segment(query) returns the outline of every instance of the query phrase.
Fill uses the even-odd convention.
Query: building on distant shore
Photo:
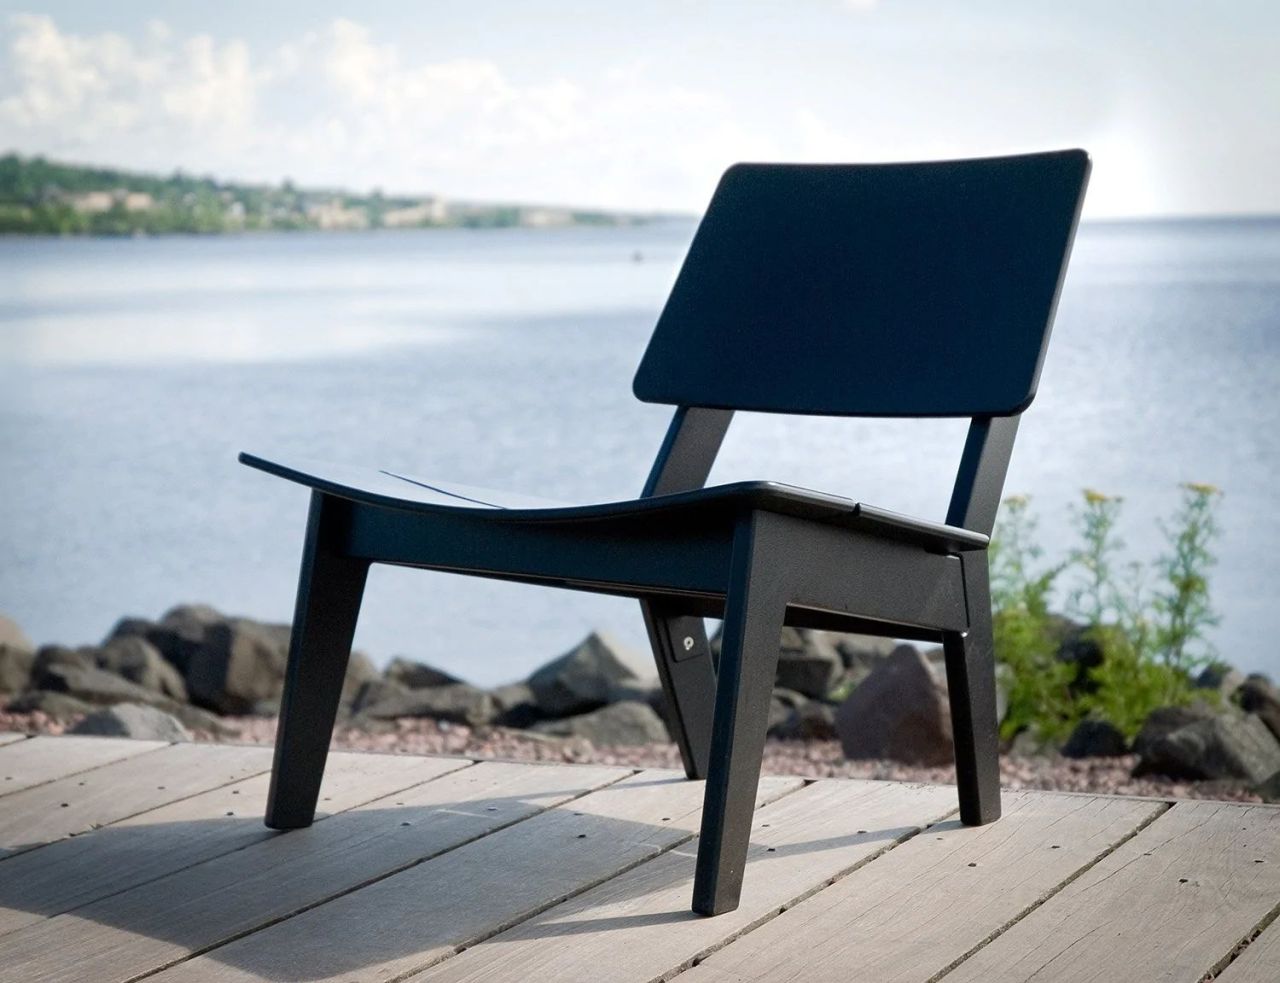
[[[440,198],[428,198],[409,206],[386,210],[382,216],[382,224],[389,228],[399,228],[441,224],[448,218],[446,202]]]
[[[348,207],[340,198],[332,198],[326,201],[313,202],[306,206],[306,216],[321,229],[328,230],[353,229],[364,229],[369,227],[368,210],[363,207]]]

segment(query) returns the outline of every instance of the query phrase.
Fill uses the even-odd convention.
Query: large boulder
[[[28,649],[8,645],[0,644],[0,696],[20,693],[28,687],[35,658],[34,652]]]
[[[593,632],[573,649],[536,670],[527,681],[536,698],[539,709],[548,717],[557,718],[590,712],[609,702],[610,694],[619,684],[636,678],[620,646],[606,636]]]
[[[278,700],[283,688],[290,631],[289,626],[265,624],[242,618],[225,618],[205,625],[203,643],[190,657],[185,672],[186,681],[192,702],[222,714],[250,714],[256,705]]]
[[[14,694],[23,691],[28,684],[34,660],[35,646],[14,620],[0,614],[0,695]]]
[[[397,682],[380,678],[365,682],[357,689],[350,701],[350,710],[352,714],[359,714],[391,697],[400,695],[409,692],[408,688]]]
[[[15,649],[29,654],[34,652],[35,646],[31,640],[14,620],[0,613],[0,647]]]
[[[1280,693],[1264,674],[1252,674],[1243,681],[1238,692],[1241,708],[1257,716],[1270,730],[1272,734],[1280,738]]]
[[[203,648],[207,626],[226,620],[224,615],[208,605],[179,605],[166,612],[158,622],[135,617],[127,617],[118,622],[107,637],[106,642],[125,636],[143,637],[185,676],[192,658]]]
[[[1098,757],[1118,757],[1127,753],[1128,749],[1124,734],[1110,722],[1103,720],[1088,718],[1079,722],[1060,751],[1065,757],[1078,759]]]
[[[827,703],[816,700],[809,700],[791,710],[781,722],[770,728],[769,735],[784,740],[815,741],[837,740],[838,734],[835,724],[835,709]]]
[[[97,669],[97,650],[87,646],[72,648],[60,645],[43,645],[36,651],[31,671],[32,685],[36,688],[42,688],[39,683],[40,678],[47,669],[54,667],[68,667],[84,669]]]
[[[1267,779],[1255,786],[1254,790],[1266,803],[1280,803],[1280,771],[1278,771]]]
[[[852,759],[889,759],[917,765],[946,765],[953,760],[950,711],[945,677],[935,672],[928,660],[912,645],[900,645],[852,692],[836,711],[835,725],[846,757]]]
[[[144,740],[191,741],[191,734],[176,718],[154,707],[138,704],[121,704],[91,713],[69,730],[70,734],[121,737]]]
[[[1197,721],[1212,719],[1216,711],[1204,703],[1198,702],[1185,706],[1168,706],[1155,709],[1148,716],[1132,744],[1132,751],[1141,758],[1145,758],[1157,742],[1175,730]]]
[[[793,628],[784,628],[781,636],[779,658],[775,681],[776,686],[795,691],[814,699],[822,699],[829,693],[844,670],[844,663],[833,636],[825,632]]]
[[[1093,626],[1073,624],[1064,620],[1059,629],[1061,639],[1057,653],[1057,659],[1072,666],[1074,671],[1070,685],[1073,691],[1088,693],[1096,691],[1097,685],[1091,677],[1091,671],[1101,666],[1104,660],[1105,654]]]
[[[496,712],[492,696],[487,692],[464,683],[406,690],[391,693],[371,705],[361,708],[359,715],[368,719],[383,720],[412,717],[425,717],[478,727],[492,722]]]
[[[1198,689],[1215,690],[1224,698],[1231,699],[1246,681],[1245,676],[1238,670],[1228,664],[1220,662],[1213,662],[1205,667],[1198,675],[1193,684]]]
[[[114,673],[136,684],[180,702],[186,702],[188,697],[186,685],[181,675],[173,664],[166,660],[157,648],[143,637],[123,635],[109,640],[96,654],[96,663],[98,667]]]
[[[531,687],[526,683],[513,683],[494,688],[490,693],[495,705],[495,717],[493,722],[499,726],[524,729],[545,718],[538,706],[536,697]]]
[[[552,736],[584,738],[597,746],[636,746],[669,741],[665,724],[655,711],[646,703],[638,701],[623,701],[574,717],[537,723],[531,728],[534,732]]]
[[[6,708],[8,712],[25,714],[34,713],[41,713],[53,720],[64,723],[93,712],[99,707],[63,693],[40,690],[29,690],[10,701]]]
[[[397,656],[389,662],[384,672],[384,677],[409,689],[419,689],[456,684],[463,681],[448,673],[423,663]]]
[[[168,699],[109,671],[66,664],[53,664],[32,677],[35,688],[49,692],[64,694],[86,703],[101,706],[128,702],[148,704],[169,703]]]
[[[353,651],[350,655],[345,673],[341,696],[342,702],[349,705],[365,685],[382,679],[381,675],[369,656],[360,651]]]
[[[1238,779],[1255,784],[1263,782],[1280,769],[1280,743],[1259,717],[1231,710],[1211,717],[1192,721],[1174,729],[1147,744],[1136,772],[1140,774],[1162,774],[1174,778],[1196,780]]]

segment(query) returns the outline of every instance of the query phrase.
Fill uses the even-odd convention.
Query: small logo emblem
[[[683,640],[683,646],[686,652],[692,651],[695,645],[694,637],[690,636],[685,636]]]

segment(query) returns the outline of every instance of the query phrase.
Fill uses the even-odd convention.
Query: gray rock
[[[830,633],[791,628],[783,628],[775,684],[780,687],[792,690],[814,699],[824,698],[831,690],[844,670],[844,662]]]
[[[581,714],[598,708],[608,702],[610,692],[621,683],[635,679],[635,675],[627,663],[627,657],[613,640],[593,631],[585,640],[563,655],[536,670],[527,680],[541,711],[552,718]]]
[[[1200,720],[1212,719],[1216,712],[1206,704],[1198,702],[1188,706],[1174,706],[1158,708],[1150,713],[1133,742],[1131,750],[1141,758],[1145,758],[1157,742],[1177,729]]]
[[[827,703],[815,700],[807,701],[798,707],[791,710],[785,720],[770,730],[770,735],[783,740],[818,741],[836,740],[838,736],[835,724],[835,709]]]
[[[1224,698],[1230,699],[1245,682],[1245,676],[1235,668],[1225,663],[1215,662],[1205,667],[1193,682],[1197,689],[1217,690]]]
[[[238,729],[225,723],[217,716],[205,710],[185,703],[169,702],[161,702],[154,705],[178,719],[185,727],[194,732],[199,732],[218,738],[237,737],[241,734]]]
[[[1098,687],[1090,677],[1090,671],[1102,665],[1104,654],[1102,647],[1093,636],[1092,626],[1075,625],[1063,628],[1065,632],[1057,652],[1057,660],[1074,666],[1074,673],[1070,686],[1074,692],[1094,692]]]
[[[25,690],[29,685],[35,657],[34,652],[26,649],[5,644],[0,644],[0,695],[16,694]]]
[[[1135,774],[1162,774],[1174,778],[1197,780],[1237,779],[1257,784],[1264,781],[1280,769],[1280,742],[1257,716],[1229,711],[1207,719],[1194,720],[1165,734],[1150,744],[1135,770]]]
[[[382,677],[370,658],[365,653],[358,651],[353,651],[350,655],[344,679],[341,697],[343,704],[350,705],[366,683],[380,681]]]
[[[358,688],[351,701],[351,710],[352,714],[358,714],[390,697],[398,696],[409,692],[409,688],[397,682],[379,678],[365,682]]]
[[[525,683],[514,683],[492,689],[491,696],[494,700],[496,715],[493,722],[499,726],[524,729],[545,718],[537,705],[536,698],[531,687]]]
[[[35,688],[44,688],[40,683],[40,679],[46,670],[55,667],[70,667],[84,669],[97,669],[96,649],[85,646],[74,648],[58,645],[46,645],[39,648],[35,654],[31,672],[32,684]]]
[[[188,698],[186,684],[174,665],[164,658],[158,649],[143,637],[126,635],[111,639],[96,654],[97,667],[114,673],[136,684],[180,702],[186,702]]]
[[[1266,676],[1261,674],[1251,674],[1241,685],[1238,693],[1241,707],[1259,718],[1277,738],[1280,738],[1280,694]]]
[[[866,670],[861,674],[865,677],[881,661],[889,656],[897,645],[894,639],[851,633],[835,636],[835,645],[846,669]]]
[[[456,684],[463,681],[448,673],[423,663],[397,656],[389,662],[383,674],[387,680],[398,683],[409,689],[419,689]]]
[[[889,759],[911,764],[944,765],[952,761],[951,722],[946,683],[932,668],[928,660],[912,645],[900,645],[849,695],[836,712],[835,724],[846,757],[850,759]]]
[[[105,670],[68,665],[55,664],[46,668],[32,679],[38,688],[45,691],[68,695],[86,703],[103,706],[129,702],[152,705],[171,702],[161,695]]]
[[[31,690],[18,696],[9,702],[7,710],[13,713],[42,713],[54,720],[64,722],[94,712],[98,707],[63,693],[40,690]]]
[[[648,704],[638,701],[623,701],[599,709],[592,712],[564,719],[545,721],[532,725],[533,732],[552,736],[584,738],[597,746],[636,746],[669,741],[666,726],[658,715]]]
[[[807,697],[797,692],[781,688],[775,688],[771,695],[770,706],[766,732],[770,736],[777,736],[778,729],[784,727],[794,712],[809,702]]]
[[[208,605],[179,605],[164,614],[159,622],[135,617],[127,617],[118,622],[109,634],[106,641],[121,637],[137,636],[145,639],[185,676],[192,659],[204,645],[205,633],[208,626],[225,620],[225,616]]]
[[[1051,757],[1057,754],[1057,749],[1050,743],[1028,728],[1020,732],[1013,738],[1008,747],[1008,753],[1011,757],[1020,758],[1034,758]]]
[[[288,625],[269,625],[242,618],[226,618],[205,625],[203,644],[190,656],[185,675],[192,703],[223,714],[247,714],[258,702],[279,699],[283,688],[290,630]]]
[[[385,720],[408,717],[425,717],[478,727],[492,722],[496,712],[493,698],[488,692],[463,683],[407,690],[389,695],[378,702],[361,710],[360,715],[368,718]]]
[[[1280,803],[1280,771],[1278,771],[1267,779],[1255,786],[1254,790],[1266,803]]]
[[[137,704],[120,704],[91,713],[69,730],[70,734],[121,737],[144,740],[191,741],[191,733],[174,717],[155,707]]]
[[[0,613],[0,648],[7,648],[30,654],[34,653],[35,647],[30,638],[26,635],[15,621]]]
[[[1127,753],[1127,742],[1122,732],[1108,721],[1095,719],[1084,719],[1078,724],[1062,748],[1060,753],[1069,758],[1118,757]]]

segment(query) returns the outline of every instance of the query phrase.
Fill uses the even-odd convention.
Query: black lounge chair
[[[949,685],[961,817],[964,824],[987,824],[1001,814],[987,548],[1019,419],[1034,394],[1090,168],[1085,152],[1070,150],[1001,158],[889,165],[736,165],[723,175],[633,382],[637,398],[678,407],[644,488],[637,500],[573,507],[515,498],[401,474],[240,456],[244,463],[313,488],[266,821],[274,829],[304,827],[312,820],[369,564],[381,562],[639,598],[687,775],[707,779],[692,909],[710,915],[735,909],[739,896],[783,624],[942,642]],[[945,523],[924,521],[835,496],[766,481],[703,487],[734,410],[826,415],[972,418]],[[714,667],[701,618],[725,619],[718,668]]]

